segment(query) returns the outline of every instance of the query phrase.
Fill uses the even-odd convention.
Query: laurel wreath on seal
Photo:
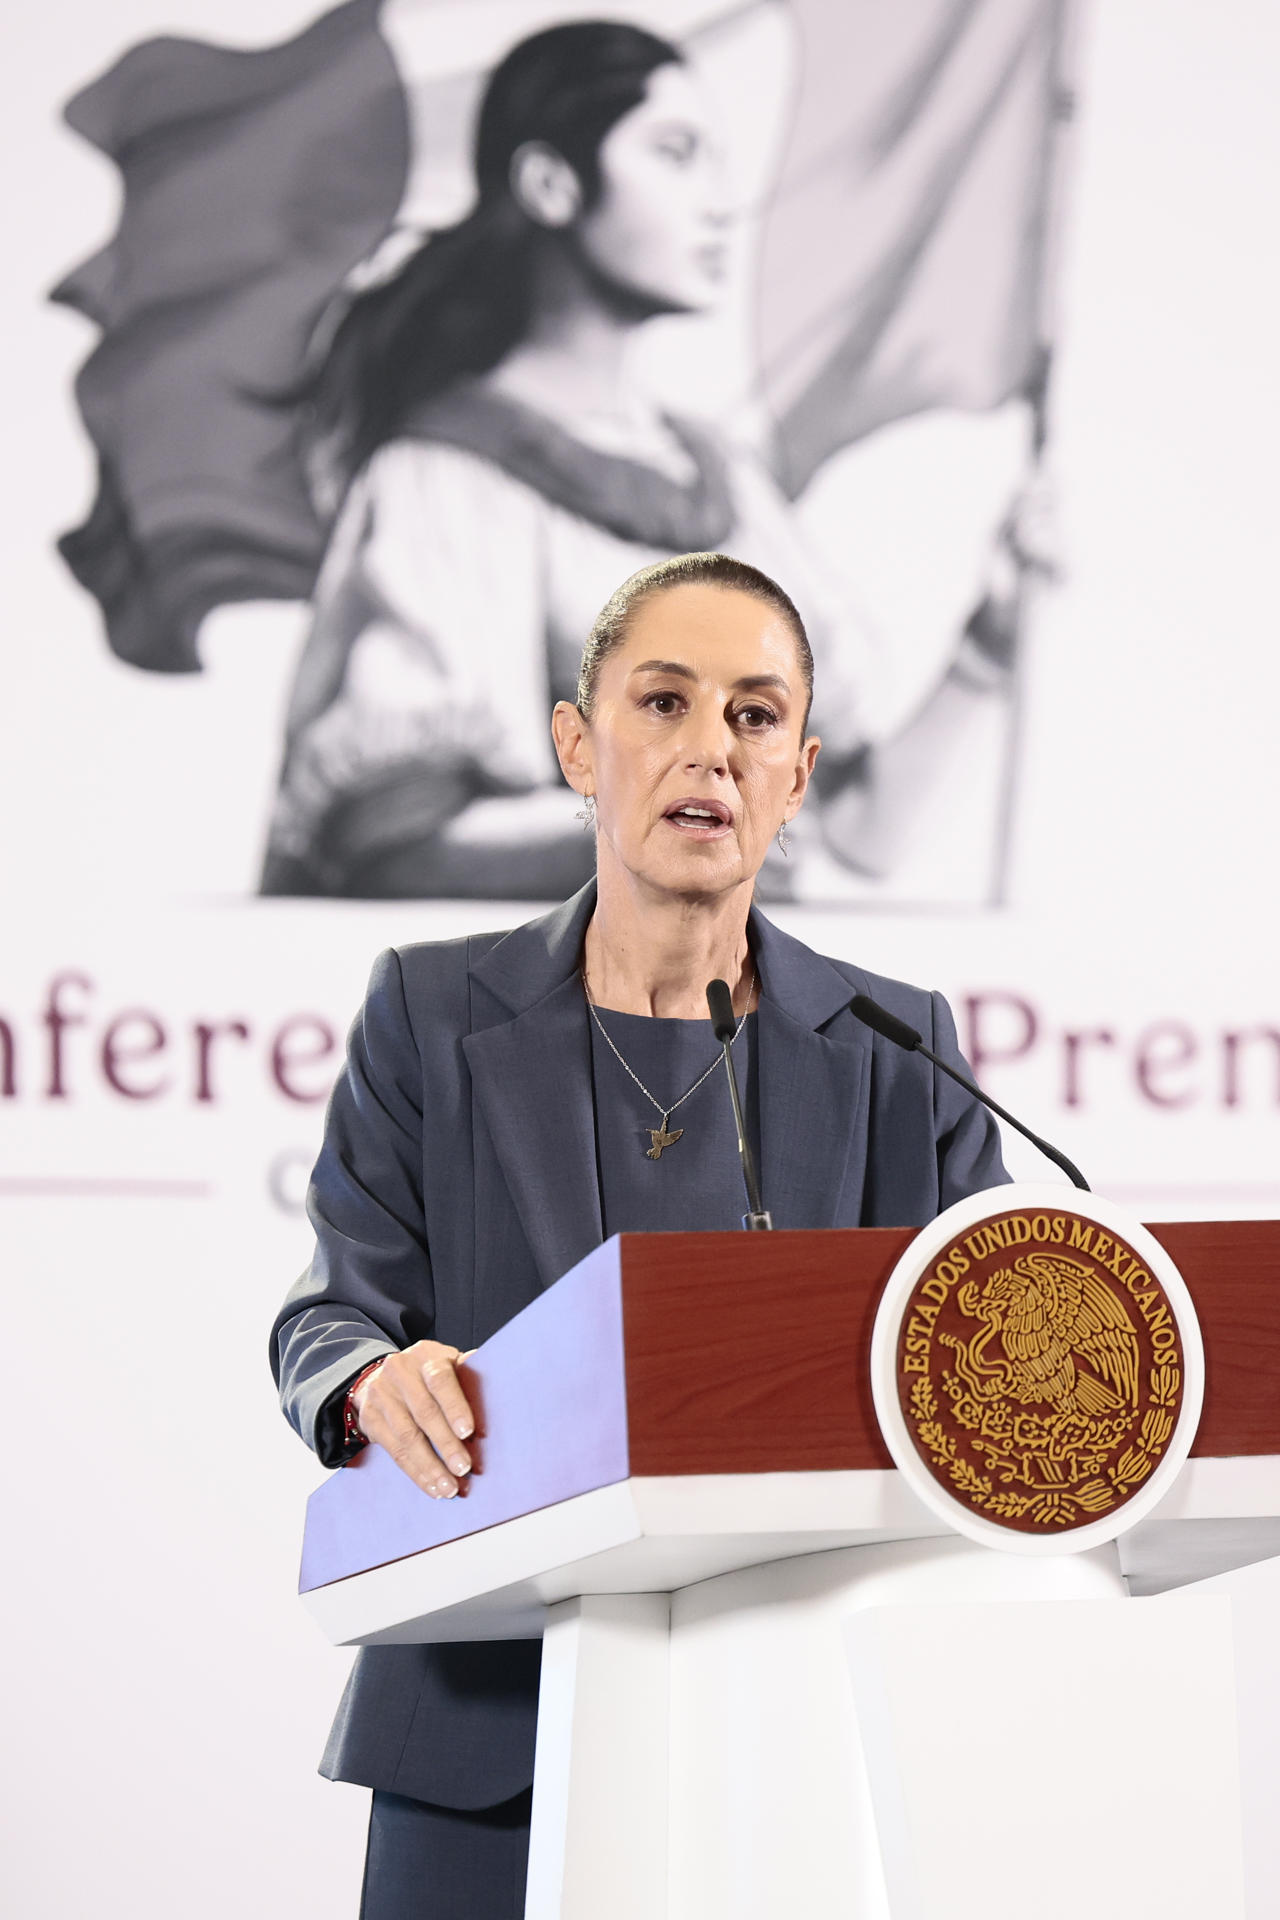
[[[1149,1370],[1151,1400],[1138,1433],[1120,1458],[1101,1473],[1067,1491],[1039,1490],[1025,1494],[998,1487],[958,1453],[957,1441],[938,1420],[938,1401],[931,1382],[925,1377],[914,1382],[910,1396],[910,1413],[919,1443],[971,1505],[999,1522],[1029,1518],[1037,1524],[1065,1528],[1103,1512],[1127,1495],[1150,1473],[1174,1428],[1174,1414],[1181,1382],[1180,1368],[1164,1363]]]

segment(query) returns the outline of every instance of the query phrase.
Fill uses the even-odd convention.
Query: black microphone
[[[773,1226],[771,1215],[763,1208],[756,1170],[747,1135],[731,1052],[737,1028],[730,989],[725,981],[716,978],[706,988],[706,997],[713,1029],[722,1046],[737,1131],[739,1150],[749,1210],[743,1217],[743,1227],[749,1230],[770,1230]]]
[[[857,994],[850,1004],[850,1012],[884,1038],[908,1051],[917,1051],[1032,1143],[1063,1171],[1078,1189],[1090,1191],[1088,1183],[1078,1169],[1062,1152],[1034,1133],[969,1079],[924,1045],[919,1033],[866,995]]]

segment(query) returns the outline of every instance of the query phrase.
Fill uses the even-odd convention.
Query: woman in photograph
[[[314,598],[314,620],[294,684],[262,884],[264,893],[373,897],[554,897],[587,877],[592,851],[546,742],[545,715],[573,690],[579,643],[611,581],[660,555],[724,546],[792,582],[821,666],[824,767],[820,805],[834,850],[849,859],[867,744],[891,734],[927,703],[945,676],[960,634],[918,636],[887,659],[820,575],[785,497],[756,458],[657,406],[632,375],[635,337],[659,316],[701,313],[716,304],[727,273],[731,206],[714,135],[695,80],[674,45],[633,25],[589,22],[557,26],[517,44],[488,79],[475,136],[476,205],[461,223],[435,235],[389,280],[354,297],[333,335],[311,391],[312,466],[338,517]]]
[[[622,1231],[735,1229],[744,1211],[736,1129],[706,1008],[706,983],[727,982],[738,1021],[733,1052],[766,1205],[779,1229],[921,1225],[961,1197],[1004,1180],[997,1128],[985,1109],[920,1056],[882,1041],[850,1013],[852,995],[867,992],[960,1066],[953,1019],[942,998],[822,956],[772,925],[752,904],[766,853],[808,798],[820,741],[808,730],[814,663],[802,620],[788,594],[756,569],[718,553],[691,554],[644,569],[614,593],[590,631],[574,700],[557,703],[552,722],[555,757],[569,787],[594,818],[595,877],[555,911],[509,932],[394,949],[378,960],[334,1094],[308,1200],[317,1253],[276,1319],[272,1353],[285,1414],[326,1464],[337,1465],[368,1441],[382,1445],[428,1496],[453,1498],[471,1472],[473,1419],[461,1360],[607,1237]],[[523,1909],[538,1693],[539,1643],[367,1647],[358,1655],[321,1770],[374,1789],[362,1920],[517,1920]],[[781,1345],[809,1323],[799,1296],[778,1319]]]

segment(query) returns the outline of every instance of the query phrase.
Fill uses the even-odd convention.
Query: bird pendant
[[[645,1155],[655,1161],[659,1160],[664,1149],[676,1143],[683,1136],[683,1128],[668,1132],[667,1123],[670,1115],[664,1113],[661,1126],[656,1129],[648,1129],[652,1143]]]

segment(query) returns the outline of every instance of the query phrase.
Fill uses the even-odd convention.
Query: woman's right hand
[[[360,1385],[354,1399],[356,1417],[365,1438],[383,1447],[414,1482],[432,1498],[452,1498],[473,1464],[463,1443],[474,1431],[474,1417],[455,1371],[463,1357],[459,1349],[426,1339],[386,1359]]]

